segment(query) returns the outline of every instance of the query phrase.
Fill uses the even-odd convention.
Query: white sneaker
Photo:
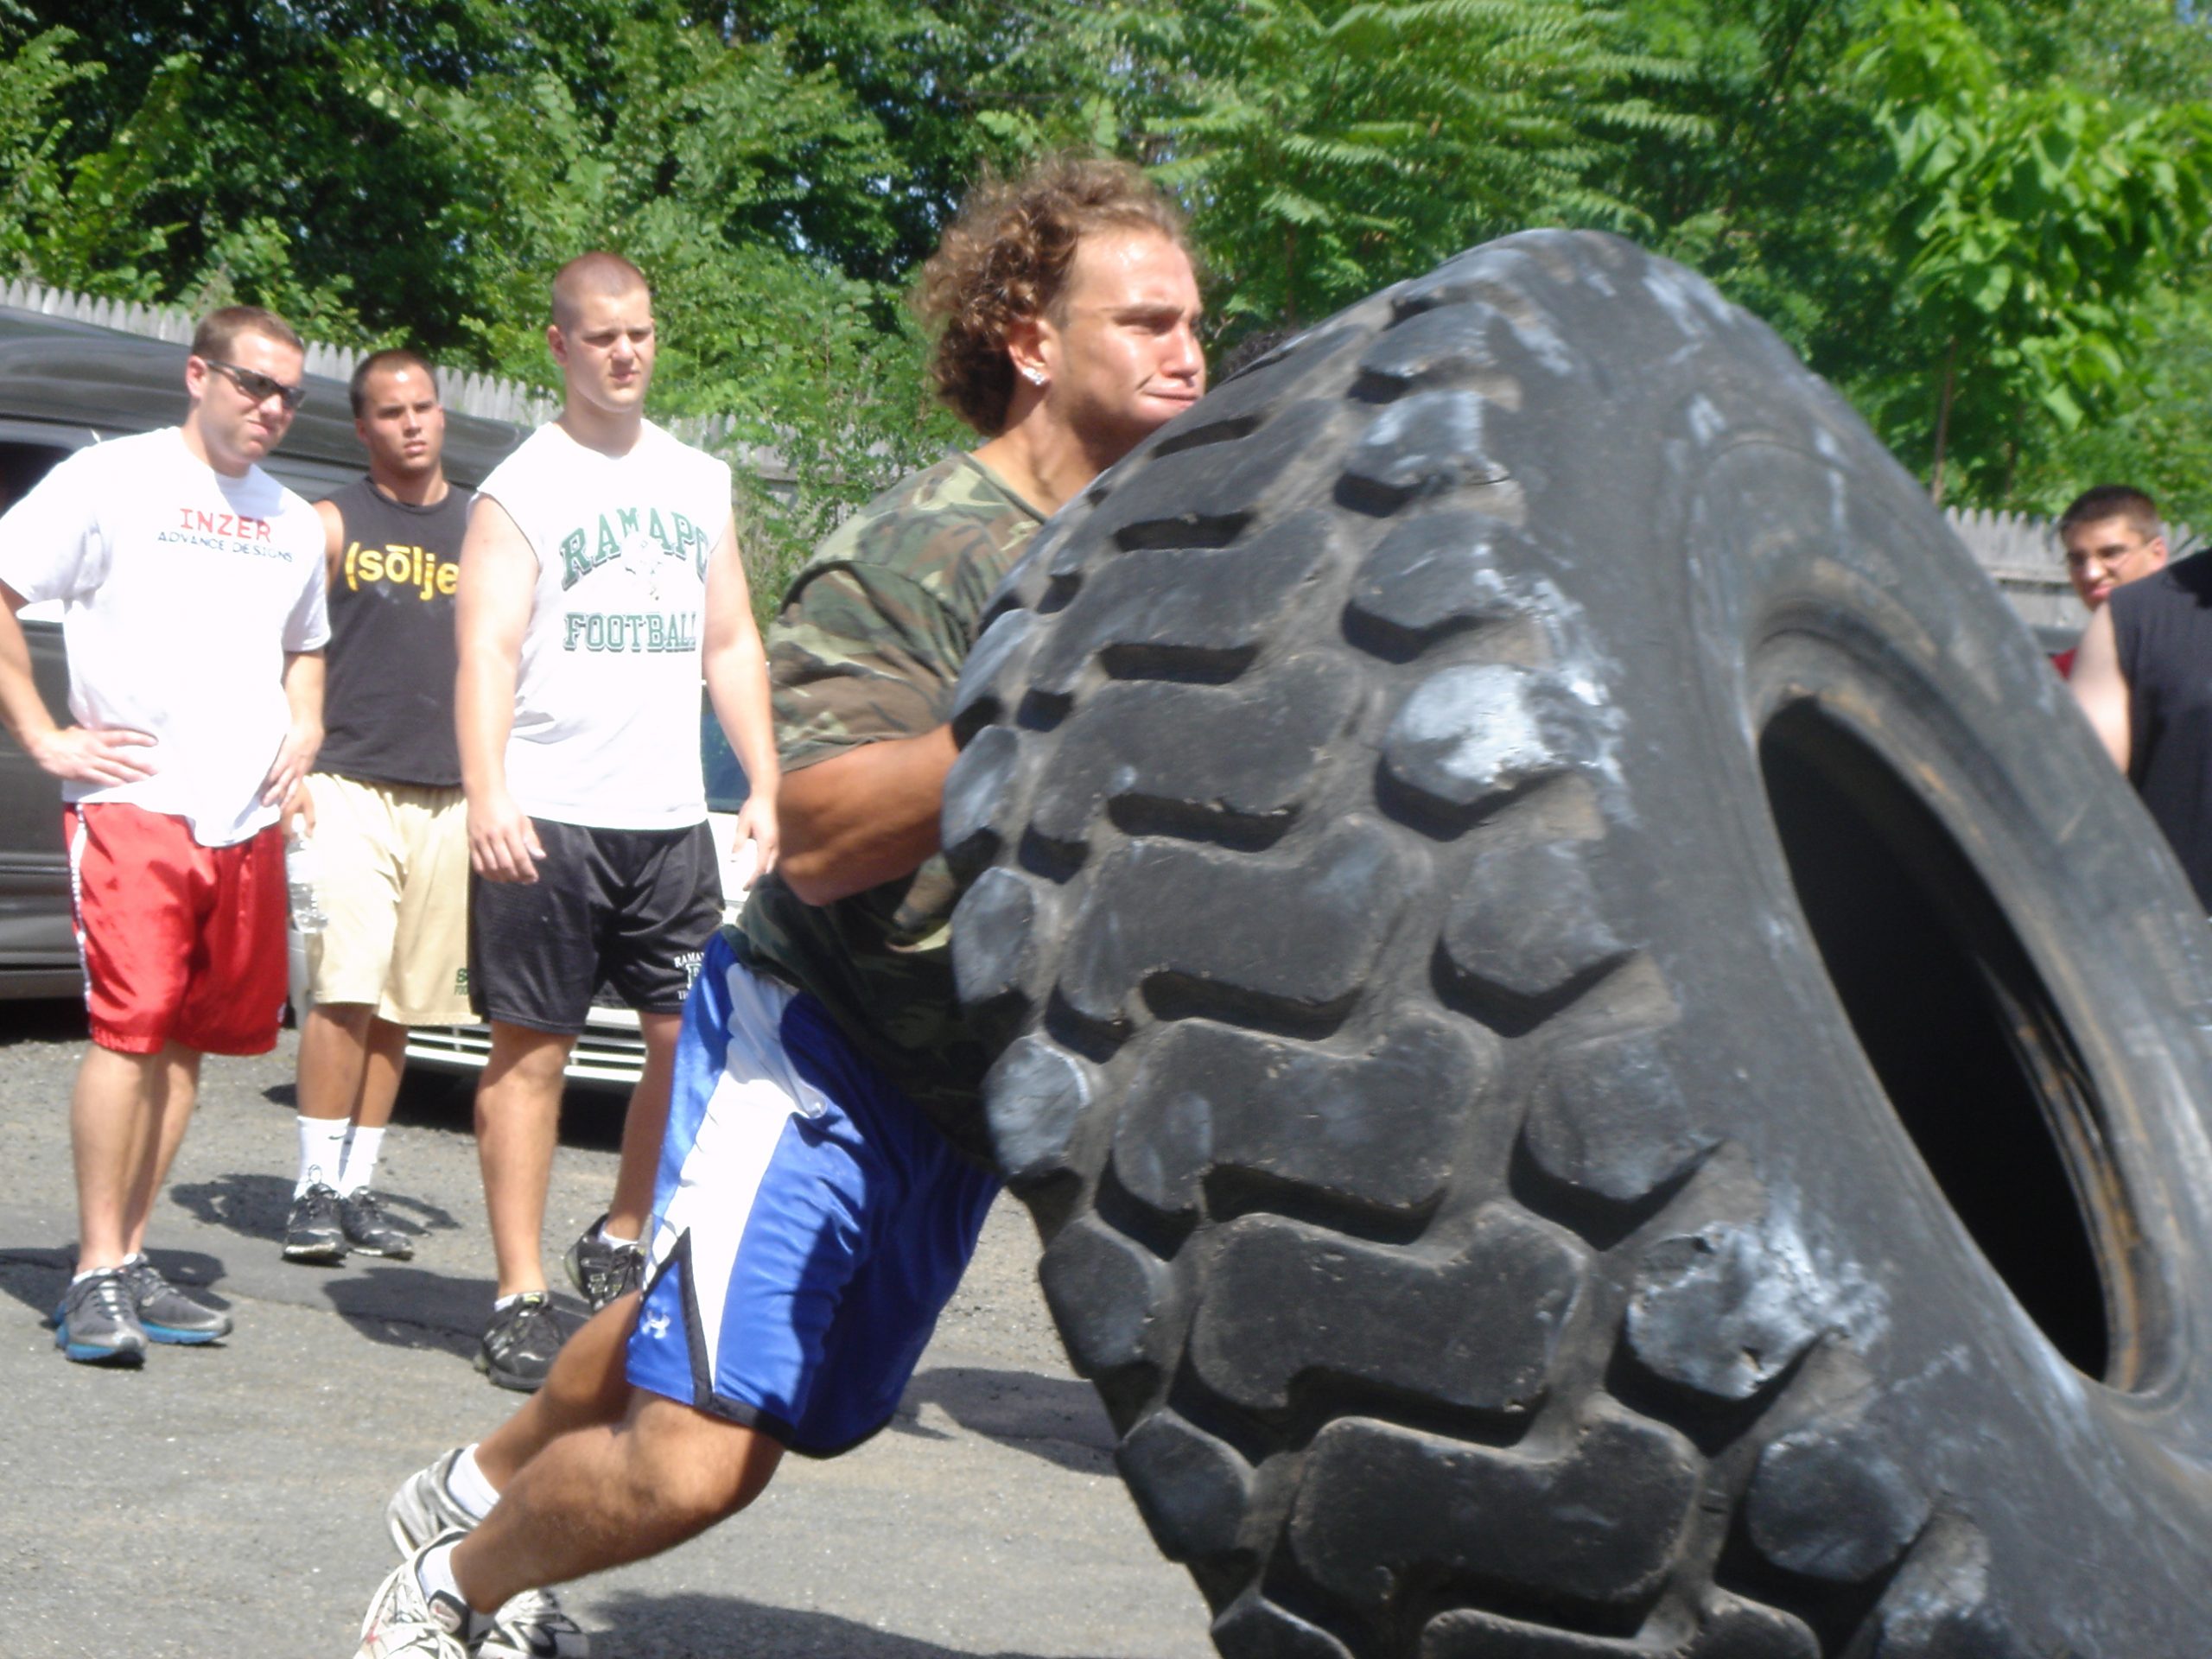
[[[416,1550],[394,1569],[380,1586],[363,1622],[356,1659],[471,1659],[481,1648],[465,1640],[470,1610],[448,1595],[425,1596],[416,1567],[423,1550]],[[461,1535],[449,1534],[430,1541],[435,1544]]]
[[[480,1651],[482,1659],[589,1659],[589,1641],[582,1629],[563,1611],[552,1591],[528,1590],[512,1598],[500,1608]]]
[[[404,1481],[387,1504],[386,1516],[388,1535],[402,1557],[410,1555],[435,1536],[449,1531],[465,1532],[474,1529],[477,1520],[451,1496],[448,1482],[452,1470],[467,1448],[456,1447],[442,1455],[431,1465]]]
[[[551,1590],[532,1590],[517,1595],[501,1607],[480,1650],[483,1659],[588,1659],[590,1642],[580,1626],[564,1612]],[[386,1506],[387,1530],[401,1555],[409,1557],[442,1534],[467,1532],[476,1524],[475,1519],[452,1497],[448,1484],[451,1471],[465,1448],[455,1447],[402,1484]]]

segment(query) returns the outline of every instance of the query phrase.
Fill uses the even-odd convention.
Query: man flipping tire
[[[1204,391],[1198,290],[1178,219],[1136,175],[1113,162],[1054,162],[973,198],[926,270],[925,306],[944,327],[932,368],[940,393],[988,442],[904,480],[834,534],[798,577],[770,644],[783,768],[781,870],[760,886],[734,935],[716,938],[684,1014],[646,1289],[612,1303],[565,1346],[541,1390],[494,1433],[413,1477],[392,1500],[393,1532],[418,1546],[378,1592],[362,1630],[361,1655],[474,1653],[508,1598],[664,1551],[742,1509],[764,1489],[786,1447],[817,1456],[848,1450],[883,1427],[963,1268],[998,1181],[987,1165],[978,1101],[984,1053],[957,1014],[947,937],[955,884],[937,851],[953,690],[991,593],[1047,516]]]

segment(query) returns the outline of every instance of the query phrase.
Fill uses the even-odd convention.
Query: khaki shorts
[[[469,859],[461,790],[359,781],[317,772],[308,779],[315,810],[314,843],[320,868],[319,893],[327,926],[308,940],[308,991],[316,1003],[374,1005],[380,1018],[399,1025],[454,1025],[472,1020],[466,976]]]

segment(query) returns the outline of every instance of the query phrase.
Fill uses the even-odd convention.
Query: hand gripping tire
[[[1010,578],[961,684],[944,842],[969,885],[954,923],[962,998],[1001,1052],[987,1086],[995,1147],[1046,1241],[1041,1278],[1071,1356],[1109,1406],[1122,1469],[1160,1547],[1194,1573],[1230,1659],[1549,1659],[2201,1656],[2212,1624],[2212,1406],[2196,1340],[2208,1319],[2208,932],[2177,870],[2043,660],[1904,472],[1771,334],[1686,272],[1603,237],[1537,232],[1490,245],[1348,310],[1226,384],[1071,504]]]

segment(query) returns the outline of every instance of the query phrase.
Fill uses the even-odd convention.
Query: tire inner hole
[[[2117,1204],[2118,1182],[2103,1148],[2093,1084],[2054,1002],[1993,893],[1936,816],[1867,745],[1808,700],[1784,707],[1762,733],[1759,754],[1768,799],[1801,906],[1859,1044],[1928,1170],[1982,1254],[2061,1355],[2088,1376],[2107,1377],[2114,1336],[2107,1287],[2123,1264],[2100,1261],[2089,1205]]]

